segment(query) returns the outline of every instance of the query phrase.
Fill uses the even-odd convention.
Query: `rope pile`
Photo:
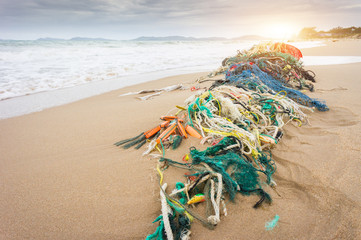
[[[269,92],[274,94],[280,91],[283,91],[287,93],[288,97],[300,104],[311,107],[315,107],[321,111],[327,111],[328,109],[327,105],[323,102],[319,100],[311,98],[299,91],[292,88],[287,87],[282,81],[278,81],[270,75],[260,69],[258,65],[249,62],[245,63],[240,63],[232,65],[226,72],[226,80],[238,87],[255,90],[262,92]]]
[[[276,184],[272,177],[276,170],[276,164],[272,158],[271,149],[277,145],[284,133],[283,129],[286,124],[293,123],[299,126],[308,123],[307,115],[303,112],[312,112],[314,108],[323,111],[328,110],[326,104],[318,100],[310,98],[306,95],[294,89],[289,79],[285,79],[293,71],[305,72],[299,60],[303,55],[298,49],[281,44],[264,44],[255,46],[248,51],[239,52],[236,57],[226,59],[223,63],[224,81],[218,81],[207,90],[196,94],[186,99],[183,107],[177,106],[178,111],[174,115],[161,117],[162,123],[158,126],[135,137],[118,142],[114,144],[126,148],[133,146],[138,149],[148,142],[147,148],[143,155],[149,154],[155,150],[160,152],[157,168],[159,179],[161,206],[161,214],[153,223],[158,222],[158,226],[155,232],[147,236],[147,240],[156,239],[189,239],[191,224],[194,219],[199,220],[206,228],[213,229],[221,220],[221,215],[227,216],[227,211],[225,201],[229,198],[232,202],[238,192],[246,196],[252,194],[256,195],[260,198],[252,207],[257,208],[263,204],[272,202],[271,195],[264,190],[265,184],[275,188]],[[165,158],[165,149],[171,147],[175,149],[189,136],[200,138],[202,144],[207,143],[211,146],[202,151],[191,146],[190,153],[183,157],[183,162]],[[171,166],[185,170],[184,181],[176,183],[172,192],[166,193],[167,183],[163,183],[164,171]],[[204,213],[200,214],[194,206],[204,204]],[[291,66],[291,70],[284,70],[284,64]],[[292,78],[301,82],[300,78]],[[301,83],[301,87],[307,86]]]
[[[259,44],[254,46],[249,50],[238,51],[237,55],[230,57],[224,59],[220,68],[209,75],[212,76],[224,73],[233,65],[239,63],[249,63],[257,65],[261,70],[281,82],[287,87],[296,88],[300,90],[303,89],[314,90],[315,74],[309,70],[304,70],[300,58],[302,58],[302,54],[300,50],[291,45],[283,43],[278,43],[266,42],[268,43]]]

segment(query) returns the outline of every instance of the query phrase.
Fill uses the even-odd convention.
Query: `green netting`
[[[193,147],[190,152],[193,159],[192,164],[194,165],[198,165],[205,162],[213,171],[221,174],[225,185],[226,192],[228,192],[230,199],[233,200],[237,191],[245,195],[255,193],[261,196],[261,200],[267,200],[269,203],[271,200],[270,196],[262,189],[258,173],[259,171],[248,161],[241,155],[238,152],[230,150],[224,151],[227,147],[237,144],[237,141],[233,138],[226,137],[216,145],[208,148],[204,151],[199,151]],[[255,205],[256,208],[261,203]]]

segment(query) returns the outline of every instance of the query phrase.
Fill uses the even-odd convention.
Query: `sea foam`
[[[42,110],[51,107],[71,102],[127,86],[149,81],[168,76],[194,72],[210,72],[217,68],[225,57],[234,56],[238,50],[247,49],[260,41],[143,41],[63,41],[57,40],[55,41],[0,41],[0,101],[0,118],[7,118]],[[291,43],[297,47],[304,48],[324,45],[319,41]]]
[[[225,57],[235,55],[237,50],[251,47],[256,41],[161,41],[157,42],[117,41],[0,41],[0,100],[9,98],[58,89],[107,80],[116,79],[122,81],[121,77],[144,73],[159,72],[170,70],[192,69],[196,71],[211,71],[216,68]],[[320,45],[320,42],[302,42],[302,46]]]

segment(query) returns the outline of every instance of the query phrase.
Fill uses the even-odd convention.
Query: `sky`
[[[304,27],[316,27],[316,30],[328,30],[337,26],[346,27],[356,26],[361,27],[361,0],[274,0],[270,1],[262,0],[201,0],[0,0],[0,39],[35,39],[45,37],[63,38],[82,37],[96,37],[127,40],[143,36],[172,36],[177,35],[197,37],[225,37],[229,38],[247,35],[259,35],[269,37],[287,37],[297,33]]]

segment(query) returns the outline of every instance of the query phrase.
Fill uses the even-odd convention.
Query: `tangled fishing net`
[[[258,65],[248,62],[246,63],[240,63],[232,65],[226,72],[226,79],[229,83],[238,87],[264,92],[266,91],[275,94],[278,92],[282,91],[286,92],[288,97],[300,104],[311,107],[315,107],[321,111],[327,111],[328,109],[327,105],[323,102],[316,99],[311,98],[299,91],[286,86],[282,81],[277,80],[270,75],[260,69]]]
[[[237,55],[230,57],[224,59],[220,68],[216,71],[210,74],[211,76],[226,72],[232,65],[240,63],[248,63],[257,65],[263,72],[268,74],[282,83],[286,87],[296,88],[300,90],[305,89],[314,90],[315,75],[313,71],[303,69],[303,63],[299,60],[302,58],[302,54],[300,50],[291,45],[283,43],[275,43],[270,42],[266,43],[260,44],[254,46],[248,50],[238,51]]]
[[[271,195],[265,191],[265,185],[275,188],[276,184],[272,177],[276,170],[276,163],[272,158],[271,151],[283,137],[283,127],[291,122],[299,126],[308,123],[306,112],[312,112],[314,108],[323,111],[329,110],[324,102],[309,97],[298,90],[305,88],[313,90],[314,75],[303,69],[300,59],[303,55],[298,49],[290,45],[281,43],[273,44],[268,43],[254,46],[250,50],[239,52],[236,56],[224,59],[222,67],[213,74],[225,73],[225,79],[214,83],[208,90],[197,93],[185,100],[184,107],[178,107],[178,112],[171,116],[161,116],[162,123],[154,128],[140,134],[135,137],[117,142],[115,145],[127,148],[134,146],[137,150],[147,143],[143,156],[157,150],[161,153],[157,167],[159,178],[161,205],[161,214],[153,223],[159,223],[154,233],[147,236],[147,240],[156,239],[189,239],[191,223],[196,219],[209,229],[213,229],[221,220],[221,215],[227,215],[225,199],[234,200],[237,193],[247,196],[252,194],[260,197],[253,207],[258,208],[263,204],[272,202]],[[202,144],[207,143],[211,146],[202,151],[194,147],[183,157],[183,161],[176,161],[165,157],[165,148],[176,149],[189,135],[201,139]],[[171,193],[166,191],[167,184],[163,182],[165,169],[171,166],[186,170],[184,181],[176,183]],[[190,207],[199,204],[205,204],[205,212],[202,214]]]

